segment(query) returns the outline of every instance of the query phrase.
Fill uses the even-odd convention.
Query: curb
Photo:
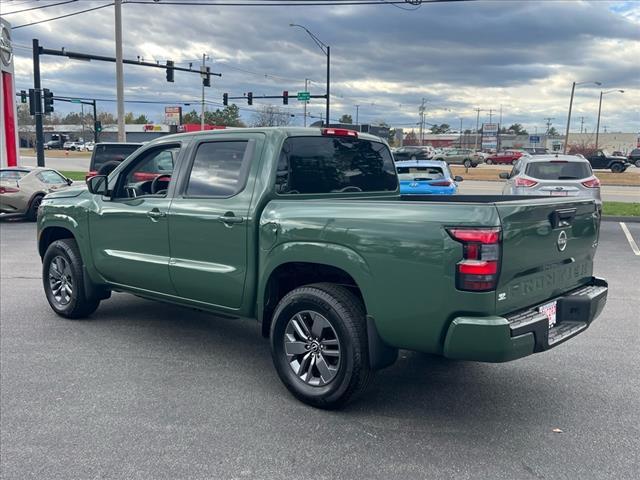
[[[636,223],[640,223],[640,216],[609,216],[605,215],[601,217],[603,221],[617,222]]]

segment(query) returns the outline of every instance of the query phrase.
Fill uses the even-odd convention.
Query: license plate
[[[552,328],[556,323],[557,301],[551,302],[538,307],[538,311],[543,314],[547,316],[549,323],[549,328]]]
[[[568,194],[568,192],[562,191],[552,191],[550,192],[551,196],[567,196]]]

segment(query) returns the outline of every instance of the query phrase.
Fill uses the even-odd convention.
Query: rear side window
[[[526,168],[525,175],[542,180],[566,180],[583,179],[592,176],[592,171],[590,165],[586,162],[558,162],[551,161],[549,162],[540,162],[530,163]]]
[[[25,171],[15,170],[3,170],[1,171],[0,172],[0,181],[16,181],[22,178],[28,174],[29,172]]]
[[[48,170],[47,170],[36,173],[39,180],[46,184],[59,184],[66,183],[66,181],[61,175],[54,171]]]
[[[399,180],[412,181],[431,180],[444,178],[445,175],[441,167],[398,167],[397,170]]]
[[[276,183],[276,191],[280,194],[297,194],[395,191],[398,186],[393,160],[387,146],[381,143],[347,137],[293,137],[285,140],[278,165]]]
[[[91,168],[93,170],[98,170],[103,164],[114,161],[120,162],[141,147],[141,145],[129,145],[125,144],[119,145],[95,145]]]
[[[248,141],[219,141],[217,142],[203,143],[198,146],[185,193],[190,196],[230,197],[240,192],[245,186],[250,155],[247,155]]]

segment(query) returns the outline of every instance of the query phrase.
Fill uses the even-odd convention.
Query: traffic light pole
[[[98,121],[97,116],[97,103],[95,99],[90,100],[80,100],[68,97],[53,97],[54,101],[59,101],[73,103],[78,103],[84,105],[92,105],[93,109],[94,134],[94,142],[97,143],[99,142],[99,133],[96,127],[96,122]]]
[[[40,52],[39,39],[33,39],[33,61],[34,83],[35,114],[36,140],[36,146],[37,166],[41,167],[45,167],[44,144],[43,117],[42,107],[41,90],[40,60],[39,59]]]

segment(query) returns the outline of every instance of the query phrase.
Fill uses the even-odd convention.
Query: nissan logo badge
[[[563,229],[558,236],[557,241],[557,246],[558,250],[562,252],[566,249],[567,243],[568,242],[566,233]]]

